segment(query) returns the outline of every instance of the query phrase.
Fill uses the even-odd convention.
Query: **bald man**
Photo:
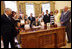
[[[64,9],[64,11],[62,12],[60,21],[62,26],[66,26],[66,30],[68,38],[68,43],[71,43],[71,25],[70,20],[71,16],[71,12],[69,11],[67,6],[65,6]]]
[[[9,48],[9,41],[11,45],[11,48],[15,48],[14,39],[14,32],[13,32],[15,28],[13,26],[13,22],[11,20],[10,16],[12,12],[11,9],[7,8],[6,7],[5,12],[1,17],[1,35],[3,38],[4,48]]]

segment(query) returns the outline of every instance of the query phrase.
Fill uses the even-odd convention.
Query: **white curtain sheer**
[[[31,13],[32,13],[34,18],[35,14],[34,9],[34,5],[32,4],[26,4],[26,13],[28,16],[29,18],[30,14]]]
[[[50,3],[44,3],[46,4],[42,4],[42,10],[44,13],[45,15],[46,13],[46,11],[47,9],[49,14],[50,12]]]
[[[17,2],[15,1],[5,1],[5,8],[8,8],[13,9],[11,10],[17,12]]]

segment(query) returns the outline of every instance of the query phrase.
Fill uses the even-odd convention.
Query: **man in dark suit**
[[[68,9],[68,7],[65,7],[64,10],[61,15],[61,20],[60,18],[61,24],[62,26],[66,26],[66,30],[68,37],[68,43],[71,43],[71,22],[70,24],[71,13]]]
[[[14,45],[15,41],[14,43],[15,32],[14,28],[15,29],[13,22],[11,20],[10,16],[12,12],[11,9],[7,8],[6,7],[5,12],[1,17],[1,35],[3,38],[4,48],[8,48],[9,46],[9,41],[11,45],[11,48],[15,48],[15,43]]]
[[[48,10],[46,10],[46,13],[43,18],[44,24],[50,23],[50,17],[48,13]]]
[[[40,26],[41,25],[40,20],[39,22],[37,18],[34,23],[33,24],[33,25],[38,26]]]
[[[30,27],[32,27],[33,22],[34,24],[35,19],[32,15],[32,14],[31,12],[30,17],[28,17],[28,19],[30,22]]]

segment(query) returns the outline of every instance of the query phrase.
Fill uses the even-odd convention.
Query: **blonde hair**
[[[39,14],[40,17],[42,14]]]
[[[43,14],[39,14],[39,17],[43,16],[41,15]]]

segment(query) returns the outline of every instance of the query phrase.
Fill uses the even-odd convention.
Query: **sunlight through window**
[[[47,4],[42,4],[42,10],[44,13],[45,15],[46,13],[46,11],[47,9],[49,14],[50,12],[50,3],[45,3]]]
[[[16,1],[5,1],[5,8],[8,8],[13,9],[11,10],[16,12],[17,10],[17,5]]]
[[[34,9],[34,5],[32,4],[27,4],[26,2],[26,13],[28,16],[29,18],[31,12],[32,13],[34,18],[35,16]]]

